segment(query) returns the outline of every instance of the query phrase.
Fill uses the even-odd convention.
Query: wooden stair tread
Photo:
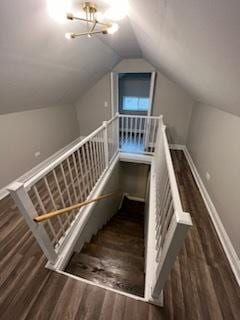
[[[137,236],[125,234],[117,232],[111,231],[113,230],[109,230],[103,229],[105,230],[100,230],[97,235],[97,236],[104,237],[114,238],[116,241],[120,241],[128,244],[131,243],[138,243],[142,245],[144,245],[144,239]]]
[[[103,232],[99,232],[95,237],[99,239],[104,239],[110,241],[124,244],[129,245],[129,244],[134,245],[141,247],[144,245],[144,241],[142,238],[138,237],[119,233],[120,232],[108,231],[110,230],[106,230]]]
[[[103,272],[107,273],[109,272],[112,274],[117,274],[124,278],[130,277],[129,276],[130,273],[132,278],[135,282],[139,281],[141,282],[144,278],[144,273],[136,266],[124,264],[119,261],[116,261],[116,259],[103,259],[95,257],[92,256],[87,254],[81,253],[74,253],[71,259],[72,259],[70,268],[75,267],[86,268],[91,271],[94,272],[98,271],[99,272]]]
[[[125,241],[114,241],[114,236],[113,238],[101,237],[97,236],[92,239],[92,243],[111,249],[118,251],[125,252],[138,256],[143,257],[144,253],[144,249],[142,245],[142,244],[135,243],[130,241],[128,243]]]
[[[140,231],[144,230],[144,227],[141,221],[139,224],[139,222],[135,222],[124,219],[119,219],[118,216],[114,216],[116,217],[113,217],[111,221],[110,220],[109,225],[116,224],[121,225],[123,227],[125,226],[131,228],[131,229],[142,230]]]
[[[134,265],[138,264],[141,268],[143,270],[142,266],[144,263],[144,257],[140,257],[126,252],[122,252],[108,248],[92,243],[88,243],[90,244],[85,244],[81,252],[82,253],[88,254],[101,259],[114,259],[117,261],[127,264]]]
[[[77,276],[79,276],[85,279],[90,280],[98,284],[105,285],[109,287],[140,296],[143,296],[144,292],[144,277],[139,275],[138,279],[133,278],[134,273],[130,272],[128,276],[123,276],[120,272],[112,272],[107,268],[105,271],[103,268],[89,265],[85,263],[79,262],[79,264],[75,264],[70,267],[68,271]]]
[[[143,238],[144,232],[143,230],[138,230],[134,229],[134,230],[130,228],[127,228],[127,226],[123,226],[120,224],[116,223],[112,223],[105,226],[106,230],[109,230],[118,233],[133,236],[141,238]]]

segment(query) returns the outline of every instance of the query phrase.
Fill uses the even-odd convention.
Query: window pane
[[[139,100],[138,107],[139,111],[147,111],[149,106],[149,98],[144,98],[140,97]]]
[[[124,96],[123,99],[123,110],[134,110],[134,111],[138,110],[138,98],[136,97],[128,97]]]
[[[123,99],[123,110],[128,111],[147,111],[149,106],[149,98],[141,97],[136,97],[124,96]]]

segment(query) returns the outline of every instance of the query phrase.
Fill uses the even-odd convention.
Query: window
[[[143,97],[125,96],[123,96],[123,110],[126,111],[148,111],[149,103],[149,98]]]
[[[150,91],[151,79],[152,73],[118,73],[118,90],[119,88],[118,94],[119,102],[118,100],[119,112],[121,114],[131,114],[144,115],[148,114],[150,106]]]

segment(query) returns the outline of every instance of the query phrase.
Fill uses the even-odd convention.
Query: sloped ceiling
[[[143,57],[170,78],[176,81],[192,95],[195,99],[240,116],[240,0],[147,0],[129,0],[129,19],[125,18],[120,24],[120,31],[112,36],[88,38],[81,38],[74,41],[69,41],[64,38],[65,32],[79,30],[79,24],[69,22],[63,25],[56,24],[49,16],[46,9],[46,0],[0,0],[0,113],[6,113],[75,102],[87,88],[91,86],[123,58]]]
[[[111,41],[111,36],[105,40],[99,37],[89,38],[85,37],[70,41],[64,38],[64,34],[69,31],[81,30],[80,24],[72,22],[62,25],[55,22],[49,17],[46,6],[46,0],[1,0],[0,7],[0,114],[63,104],[69,104],[74,102],[80,97],[84,90],[97,81],[124,57],[129,56],[142,56],[128,17],[121,22],[122,26],[116,39]]]
[[[239,116],[240,116],[240,0],[234,0],[156,0],[146,1],[144,0],[130,0],[130,18],[144,57],[150,62],[180,84],[198,100]]]

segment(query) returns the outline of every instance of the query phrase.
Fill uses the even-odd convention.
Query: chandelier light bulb
[[[67,13],[66,16],[67,19],[72,20],[74,19],[74,17],[72,13]]]
[[[69,39],[74,39],[74,33],[66,33],[65,36],[66,39],[71,40]]]
[[[118,21],[123,19],[128,13],[128,2],[127,0],[124,0],[120,1],[113,1],[111,4],[110,8],[105,11],[104,16],[108,19],[115,21]]]
[[[107,31],[108,34],[113,34],[118,31],[119,27],[118,24],[114,23],[111,25],[112,26],[108,28]]]
[[[62,24],[66,23],[67,19],[66,18],[66,13],[70,11],[71,11],[71,2],[70,2],[66,0],[47,0],[47,8],[49,16],[55,21],[61,24]]]

